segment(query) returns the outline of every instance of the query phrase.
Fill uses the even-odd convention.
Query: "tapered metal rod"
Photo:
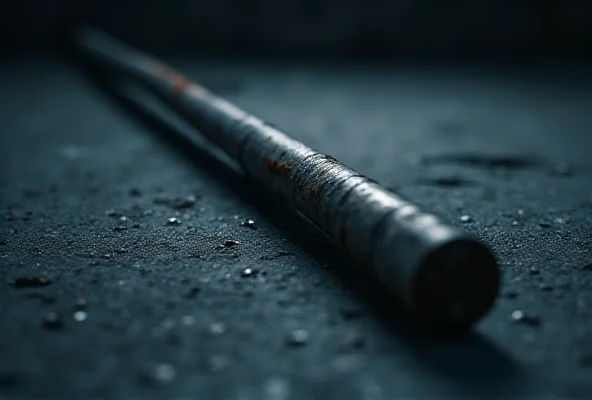
[[[374,181],[347,167],[329,155],[317,152],[270,125],[211,93],[154,58],[131,48],[111,37],[94,30],[85,29],[78,34],[76,43],[93,61],[145,86],[170,105],[204,135],[234,159],[252,176],[269,189],[284,196],[292,206],[314,223],[371,271],[421,319],[440,327],[459,328],[469,327],[490,309],[498,293],[500,276],[495,260],[489,250],[474,237],[386,189]]]

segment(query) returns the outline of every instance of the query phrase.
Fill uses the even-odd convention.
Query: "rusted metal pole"
[[[373,273],[421,319],[440,327],[463,328],[469,327],[490,309],[498,293],[500,274],[494,258],[488,249],[475,238],[464,231],[447,223],[382,187],[376,182],[347,167],[329,155],[317,152],[270,125],[209,92],[151,56],[139,52],[100,32],[86,29],[77,36],[77,45],[94,61],[145,86],[174,108],[205,136],[219,146],[250,174],[270,190],[285,196],[294,207],[349,252]]]

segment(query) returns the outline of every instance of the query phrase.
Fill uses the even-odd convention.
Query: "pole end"
[[[500,284],[500,272],[494,257],[487,247],[473,237],[457,238],[436,247],[422,261],[414,276],[412,302],[417,314],[431,324],[438,328],[458,330],[467,329],[489,311],[498,295]]]

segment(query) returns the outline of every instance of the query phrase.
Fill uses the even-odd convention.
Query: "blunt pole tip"
[[[470,327],[490,310],[498,295],[500,284],[500,273],[494,257],[487,247],[475,239],[470,237],[454,239],[435,248],[425,257],[419,266],[415,275],[413,285],[413,305],[420,317],[436,327],[447,329],[466,329]]]

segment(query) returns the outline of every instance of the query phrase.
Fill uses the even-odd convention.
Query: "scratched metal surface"
[[[538,398],[584,398],[592,396],[592,228],[591,94],[585,68],[526,69],[497,68],[433,69],[396,66],[267,65],[179,60],[173,65],[254,114],[277,125],[312,147],[327,153],[480,237],[494,249],[503,270],[503,291],[494,309],[467,338],[436,338],[413,330],[387,292],[345,258],[329,241],[232,168],[199,150],[189,154],[161,137],[167,127],[135,118],[110,102],[67,62],[41,60],[4,62],[0,80],[0,163],[0,276],[0,395],[4,398],[76,398],[80,397],[246,399]],[[51,284],[32,288],[14,278],[45,276]],[[174,202],[176,197],[195,195],[196,201]],[[229,239],[240,243],[223,249],[216,247]],[[522,310],[526,318],[512,319],[515,310]],[[239,224],[253,218],[257,229]],[[59,323],[47,319],[50,312],[57,312]]]

